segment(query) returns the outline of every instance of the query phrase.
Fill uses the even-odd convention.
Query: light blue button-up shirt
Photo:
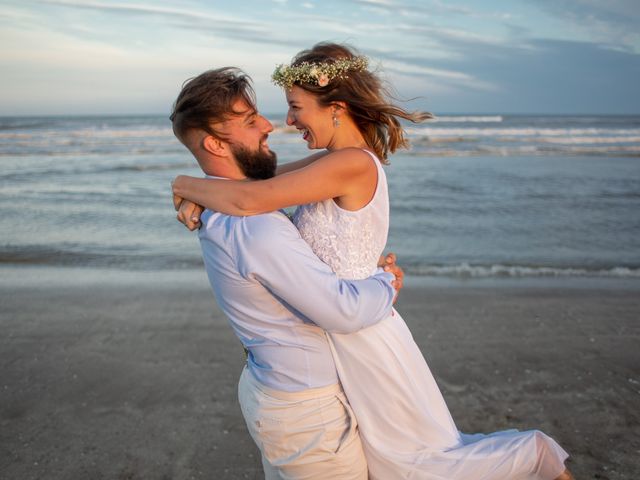
[[[324,331],[343,333],[354,332],[382,320],[390,314],[395,292],[391,284],[394,276],[381,270],[370,278],[356,281],[341,280],[312,251],[289,219],[281,211],[247,217],[236,217],[206,210],[201,217],[202,226],[198,232],[207,273],[218,304],[227,316],[233,329],[248,352],[248,367],[254,376],[267,387],[290,392],[330,385],[338,381],[336,369]]]

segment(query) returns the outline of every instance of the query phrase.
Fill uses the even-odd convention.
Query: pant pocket
[[[357,422],[353,411],[346,398],[343,394],[337,394],[335,397],[337,400],[343,411],[341,431],[339,435],[337,446],[334,451],[334,453],[338,453],[354,441],[359,441],[359,434],[357,426]]]

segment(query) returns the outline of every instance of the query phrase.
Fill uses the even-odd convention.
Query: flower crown
[[[316,85],[323,87],[327,85],[333,80],[337,78],[344,79],[348,78],[347,72],[352,71],[366,71],[368,64],[368,59],[364,56],[359,56],[349,59],[340,59],[330,62],[315,63],[303,62],[295,66],[282,64],[277,66],[271,78],[273,83],[281,87],[290,89],[296,82]]]

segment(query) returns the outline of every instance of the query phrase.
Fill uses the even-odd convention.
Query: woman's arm
[[[247,216],[273,211],[281,208],[333,198],[348,197],[363,205],[369,200],[376,186],[377,170],[369,155],[360,149],[350,148],[328,154],[303,167],[266,180],[253,181],[204,179],[185,176],[178,176],[173,183],[173,193],[204,207],[230,215]]]
[[[177,220],[184,224],[191,232],[200,227],[200,217],[205,207],[200,206],[189,200],[184,199],[174,194],[173,198],[174,202],[174,206],[177,212]],[[300,160],[288,163],[277,167],[275,175],[279,175],[302,168],[327,155],[329,152],[325,150],[324,151],[315,153]]]
[[[276,175],[280,175],[286,173],[302,168],[325,156],[331,152],[324,150],[323,151],[315,153],[300,160],[277,166],[276,171]]]

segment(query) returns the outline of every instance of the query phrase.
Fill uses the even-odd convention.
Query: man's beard
[[[270,150],[267,153],[260,149],[256,151],[251,151],[246,147],[238,145],[231,145],[231,150],[235,157],[236,162],[241,171],[249,178],[258,180],[272,178],[275,174],[277,163],[277,158],[276,153]]]

